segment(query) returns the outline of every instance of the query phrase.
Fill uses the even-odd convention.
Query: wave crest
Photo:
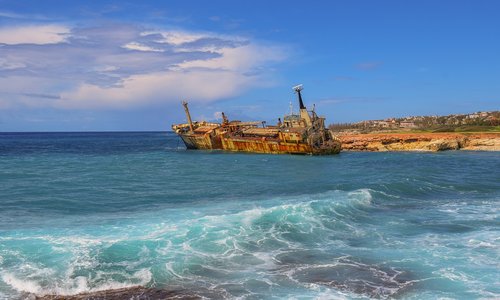
[[[1,273],[1,279],[14,290],[40,295],[69,295],[152,284],[184,283],[195,280],[201,280],[209,286],[224,283],[241,284],[250,273],[253,280],[269,282],[270,271],[277,267],[277,258],[280,253],[303,249],[326,248],[350,236],[364,235],[364,229],[354,223],[359,215],[366,215],[372,205],[372,192],[366,188],[349,192],[335,191],[318,194],[292,197],[288,199],[277,198],[259,202],[262,206],[245,209],[226,214],[216,214],[193,217],[197,214],[183,214],[174,224],[156,219],[145,219],[120,228],[113,227],[106,236],[78,235],[64,235],[54,236],[49,233],[31,237],[7,237],[12,246],[18,241],[23,245],[12,260],[16,262]],[[40,267],[47,264],[40,262],[40,256],[32,256],[32,249],[43,246],[44,256],[51,264],[49,269]],[[29,263],[31,271],[26,268]],[[314,267],[313,259],[310,263]]]

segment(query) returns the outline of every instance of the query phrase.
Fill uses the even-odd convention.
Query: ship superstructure
[[[301,84],[293,88],[298,97],[299,105],[299,113],[295,114],[292,109],[289,114],[284,116],[283,121],[279,118],[276,126],[267,125],[263,122],[252,122],[230,121],[222,112],[222,123],[192,121],[187,102],[183,102],[188,123],[173,125],[172,129],[180,136],[188,149],[218,149],[230,151],[283,154],[335,154],[340,152],[341,145],[339,141],[325,125],[325,118],[318,116],[314,110],[308,111],[303,102],[301,92],[303,88]]]

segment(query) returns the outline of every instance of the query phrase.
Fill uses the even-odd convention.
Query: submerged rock
[[[399,296],[411,286],[413,282],[409,277],[407,272],[389,268],[383,268],[373,265],[368,265],[352,262],[339,262],[329,265],[307,267],[300,270],[294,274],[294,279],[307,283],[323,285],[328,287],[374,298],[389,298]]]
[[[342,291],[372,298],[390,298],[400,296],[407,291],[414,283],[412,276],[408,271],[383,265],[373,264],[369,262],[362,262],[358,259],[351,257],[344,256],[338,257],[330,253],[316,250],[308,250],[304,251],[295,251],[288,253],[284,253],[276,257],[276,260],[280,266],[276,271],[277,274],[287,274],[293,281],[297,281],[309,285],[319,285]]]

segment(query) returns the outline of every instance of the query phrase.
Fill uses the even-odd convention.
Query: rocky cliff
[[[469,133],[465,134],[457,133],[372,133],[368,134],[346,134],[338,136],[342,142],[342,151],[432,151],[455,150],[471,150],[500,151],[500,133]]]

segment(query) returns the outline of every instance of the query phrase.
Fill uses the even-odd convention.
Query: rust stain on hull
[[[209,135],[180,135],[181,138],[188,149],[203,149],[207,150],[214,149],[222,149],[220,138],[216,137],[213,137]]]
[[[219,123],[201,122],[192,122],[187,103],[183,102],[188,123],[172,125],[172,129],[180,136],[188,149],[217,149],[230,151],[277,154],[301,154],[324,155],[340,153],[341,143],[325,125],[325,118],[318,116],[315,111],[307,111],[302,101],[301,92],[302,86],[293,87],[299,98],[300,110],[298,114],[292,112],[284,117],[283,122],[279,119],[277,126],[265,126],[265,122],[253,122],[229,121],[222,112],[223,121]]]
[[[266,140],[262,141],[256,140],[244,139],[222,138],[223,149],[231,151],[252,152],[259,153],[282,154],[314,154],[314,151],[312,147],[306,144],[300,143],[290,143],[275,141],[268,141]]]

